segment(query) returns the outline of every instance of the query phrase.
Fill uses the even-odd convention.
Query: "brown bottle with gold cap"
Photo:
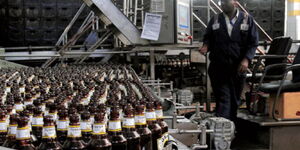
[[[49,108],[49,111],[47,115],[49,115],[53,117],[54,122],[56,122],[57,118],[57,104],[56,103],[52,103]]]
[[[64,150],[70,150],[74,149],[79,150],[84,150],[86,148],[86,144],[83,142],[81,133],[80,124],[80,120],[78,115],[76,114],[74,114],[69,117],[69,121],[70,120],[68,131],[67,140],[64,142],[63,147]]]
[[[14,103],[15,101],[14,105],[16,112],[20,112],[24,110],[24,106],[22,102],[22,98],[18,96],[16,98],[15,96]]]
[[[57,138],[60,144],[62,144],[66,141],[67,137],[67,133],[69,124],[68,112],[67,109],[61,109],[60,111],[59,109],[58,116],[59,118],[57,122],[57,128],[56,126],[57,132]]]
[[[115,103],[111,109],[110,118],[108,125],[108,130],[109,138],[112,144],[112,150],[126,150],[127,148],[127,141],[122,132],[121,122],[120,118],[119,109],[119,107],[117,103],[116,104]]]
[[[155,107],[156,118],[158,123],[161,127],[162,129],[162,133],[163,135],[167,133],[168,131],[168,126],[166,122],[164,121],[163,116],[163,110],[162,105],[160,101],[154,101]]]
[[[6,140],[2,146],[10,148],[13,148],[16,143],[16,135],[18,122],[19,116],[18,114],[12,114],[11,116],[10,114],[10,119],[9,123],[8,132],[6,139]]]
[[[37,141],[33,143],[37,146],[38,146],[42,139],[42,131],[44,122],[43,121],[43,117],[42,110],[40,108],[36,107],[34,110],[34,114],[32,120],[32,130],[33,136],[34,134],[37,139]]]
[[[136,104],[135,111],[135,122],[136,128],[141,137],[140,145],[142,150],[152,150],[152,135],[151,131],[148,127],[146,121],[145,112],[144,114],[145,106],[146,105],[144,105],[138,101]]]
[[[94,120],[93,128],[92,137],[89,143],[88,144],[87,149],[90,150],[111,150],[112,145],[107,136],[106,129],[106,127],[105,114],[101,112],[95,115]]]
[[[22,116],[18,121],[18,125],[17,129],[16,136],[17,141],[15,146],[13,147],[14,149],[27,150],[36,150],[35,146],[32,144],[31,139],[29,124],[29,119],[28,117]]]
[[[124,116],[122,124],[123,131],[124,135],[127,140],[127,149],[130,150],[139,150],[141,149],[140,142],[140,136],[136,130],[135,128],[134,111],[134,110],[131,104],[128,103],[124,108]]]
[[[45,116],[44,118],[44,122],[42,134],[42,141],[38,148],[40,150],[62,150],[62,145],[57,141],[56,136],[56,131],[54,121],[52,116]]]
[[[81,120],[80,124],[82,135],[82,140],[86,143],[88,143],[90,140],[92,130],[92,126],[90,118],[90,114],[89,111],[83,111],[81,114]]]
[[[7,125],[6,114],[6,110],[2,110],[1,108],[0,113],[0,143],[1,145],[5,142],[7,133]]]
[[[154,150],[161,149],[161,145],[158,143],[160,138],[162,137],[162,129],[157,122],[156,117],[155,109],[153,100],[152,102],[150,99],[147,103],[146,101],[146,118],[148,126],[152,133],[152,149]]]

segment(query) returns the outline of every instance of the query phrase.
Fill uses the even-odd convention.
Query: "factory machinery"
[[[206,141],[209,134],[215,149],[229,149],[233,138],[235,128],[233,122],[223,118],[219,118],[200,113],[201,105],[193,106],[185,106],[179,105],[171,100],[164,100],[158,97],[146,86],[141,81],[134,71],[130,66],[105,64],[100,65],[94,64],[84,64],[68,65],[64,64],[49,68],[34,68],[2,69],[1,74],[1,86],[3,90],[0,91],[2,100],[0,113],[1,123],[1,145],[6,148],[19,149],[27,148],[36,149],[46,149],[50,147],[57,149],[93,149],[101,147],[105,148],[134,150],[139,149],[156,149],[160,150],[167,149],[204,149],[208,148]],[[192,139],[196,142],[189,147],[183,144],[176,137],[175,135],[190,134],[197,135]],[[184,109],[196,109],[197,111],[189,120],[184,117],[177,114],[177,111]],[[177,127],[186,125],[193,126],[193,129],[181,129]],[[162,106],[169,104],[171,101],[171,109],[164,111]],[[167,124],[164,120],[171,120],[171,123]],[[173,111],[169,117],[170,111]]]
[[[88,89],[89,84],[101,93],[102,89],[113,89],[109,97],[115,94],[119,96],[119,92],[130,87],[137,99],[151,99],[162,104],[163,112],[163,117],[156,114],[154,118],[147,118],[150,120],[155,118],[168,124],[168,132],[159,137],[154,149],[208,149],[225,150],[230,149],[231,143],[235,136],[235,124],[231,121],[223,118],[215,117],[209,113],[212,109],[210,104],[211,96],[211,91],[209,87],[209,80],[206,74],[208,63],[206,58],[195,52],[201,43],[194,41],[199,39],[196,34],[200,32],[212,15],[222,11],[215,1],[207,0],[206,6],[190,0],[153,0],[149,1],[141,0],[82,0],[73,18],[69,16],[70,21],[62,31],[59,37],[54,46],[37,46],[0,48],[1,56],[10,61],[47,60],[41,64],[41,68],[33,68],[5,61],[1,63],[2,67],[15,68],[4,70],[8,73],[0,74],[6,78],[5,85],[11,81],[21,82],[17,77],[28,78],[29,85],[41,81],[34,78],[48,79],[41,74],[44,72],[50,75],[54,72],[61,73],[61,77],[65,77],[65,80],[79,85],[83,84],[83,89]],[[154,41],[141,38],[146,12],[162,16],[160,34],[158,40]],[[274,41],[269,34],[271,29],[264,31],[265,20],[258,20],[257,25],[261,33],[267,41]],[[112,88],[103,88],[102,83],[107,83],[114,86],[116,81],[122,83],[119,90]],[[105,64],[110,60],[120,63],[121,59],[124,63],[133,62],[132,66]],[[147,69],[137,61],[137,56],[146,58],[145,64],[150,64]],[[48,81],[53,83],[56,78],[63,84],[53,86],[63,86],[65,82],[56,75]],[[78,99],[83,100],[82,105],[87,105],[92,95]],[[89,77],[93,75],[100,78],[93,81],[85,81],[83,77]],[[8,85],[3,94],[9,99],[11,90]],[[75,70],[79,75],[68,79],[67,74]],[[135,84],[122,86],[124,77]],[[202,85],[199,89],[182,89],[187,85],[197,86]],[[71,119],[75,124],[87,116],[81,116],[79,120],[75,116]],[[205,20],[197,13],[203,13],[202,9],[208,9],[204,11],[207,16]],[[281,31],[278,27],[274,32],[274,36],[281,35]],[[248,12],[242,5],[238,3],[241,11]],[[192,61],[203,64],[200,69],[199,64],[192,66]],[[199,102],[194,103],[193,99],[206,99]],[[258,49],[259,54],[265,55],[264,50]],[[87,61],[97,61],[97,63],[83,64]],[[83,92],[85,96],[90,94],[91,91]],[[255,12],[255,8],[249,8],[251,13]],[[51,124],[51,119],[44,118],[47,122]],[[109,112],[114,109],[111,102]],[[177,56],[165,58],[168,54]],[[176,77],[176,82],[168,80]],[[194,74],[189,76],[185,73],[190,72]],[[31,142],[39,141],[34,137]],[[74,107],[69,103],[65,104],[69,107]],[[157,76],[164,78],[164,80],[157,79]],[[177,73],[171,77],[170,72]],[[100,118],[97,123],[101,122],[101,116],[97,116]],[[265,46],[271,42],[264,42]],[[39,89],[33,85],[32,89]],[[6,51],[19,51],[17,52],[4,52]],[[29,73],[24,76],[22,72]],[[192,76],[198,76],[197,80]],[[280,16],[282,10],[278,11]],[[197,95],[194,91],[201,93]],[[264,25],[260,26],[261,21]],[[38,74],[31,76],[27,75]]]

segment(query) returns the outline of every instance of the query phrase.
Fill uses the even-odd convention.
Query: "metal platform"
[[[141,33],[137,28],[120,10],[120,9],[115,6],[112,1],[108,0],[83,0],[94,12],[105,25],[109,27],[113,27],[112,32],[114,32],[114,35],[118,37],[124,44],[129,45],[146,45],[150,43],[146,40],[140,38],[141,34]]]
[[[237,131],[238,135],[236,137],[238,141],[241,140],[249,141],[258,145],[262,145],[268,149],[273,150],[298,150],[300,146],[300,141],[299,143],[300,135],[300,121],[276,121],[267,116],[255,116],[251,115],[245,111],[240,111],[238,115],[237,127]]]

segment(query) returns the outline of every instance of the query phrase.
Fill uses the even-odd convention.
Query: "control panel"
[[[176,30],[177,28],[176,34],[177,40],[176,38],[177,43],[184,44],[191,44],[192,42],[193,37],[192,36],[192,22],[191,24],[192,11],[191,0],[177,0],[176,3],[176,24]]]

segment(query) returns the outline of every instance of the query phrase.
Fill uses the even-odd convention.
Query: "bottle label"
[[[106,128],[105,124],[97,123],[96,122],[93,126],[93,133],[91,134],[98,135],[106,134]]]
[[[25,87],[21,87],[19,88],[20,92],[21,93],[25,93]]]
[[[17,112],[19,111],[23,111],[23,104],[15,104],[15,108]]]
[[[42,132],[42,138],[55,138],[56,137],[56,133],[55,126],[44,126]]]
[[[0,121],[0,132],[7,132],[7,122],[5,121]]]
[[[101,103],[106,103],[107,99],[107,91],[104,91],[106,92],[102,95],[101,95],[99,99],[101,105]]]
[[[135,119],[133,118],[124,118],[123,121],[123,128],[135,128]]]
[[[146,114],[146,120],[149,121],[155,121],[156,119],[156,114],[153,110],[153,112],[148,112],[144,113]]]
[[[23,140],[30,139],[31,135],[30,137],[30,129],[27,125],[27,127],[19,128],[17,128],[16,139],[19,140]]]
[[[69,121],[67,120],[58,120],[57,125],[57,130],[60,131],[67,131],[69,123]]]
[[[56,112],[54,113],[48,113],[49,116],[53,116],[52,117],[55,122],[57,118],[57,113]]]
[[[77,137],[81,137],[81,131],[80,126],[69,126],[68,131],[68,135],[66,136],[73,138]]]
[[[161,119],[163,119],[163,110],[161,109],[159,109],[155,111],[156,115],[156,118]]]
[[[92,126],[90,121],[81,121],[80,123],[81,131],[84,132],[91,132],[92,130]]]
[[[92,125],[93,123],[94,125],[94,115],[91,115],[90,120]]]
[[[135,125],[146,125],[146,120],[145,115],[135,115]]]
[[[110,109],[111,111],[110,107],[107,107],[106,111],[106,115],[107,113],[109,116],[110,112]]]
[[[35,127],[42,127],[44,123],[43,121],[43,117],[41,116],[37,117],[33,117],[32,120],[32,126]]]
[[[24,104],[25,106],[33,104],[33,101],[29,100],[31,101],[24,101]]]
[[[157,139],[157,149],[159,150],[163,150],[163,148],[165,144],[169,139],[169,137],[168,133],[164,133],[166,134],[163,134],[161,138]]]
[[[121,121],[119,120],[115,120],[117,121],[109,121],[109,124],[108,131],[121,131]]]
[[[44,112],[46,108],[45,104],[42,104],[42,105],[38,107]]]
[[[11,114],[15,114],[16,113],[16,109],[14,108],[13,107]]]
[[[8,93],[12,92],[11,91],[11,87],[6,87],[6,88],[5,92]]]
[[[89,101],[89,97],[84,97],[82,100],[82,104],[84,105],[88,105],[90,100]]]
[[[8,136],[16,136],[17,130],[17,124],[13,125],[9,125],[8,134]]]

